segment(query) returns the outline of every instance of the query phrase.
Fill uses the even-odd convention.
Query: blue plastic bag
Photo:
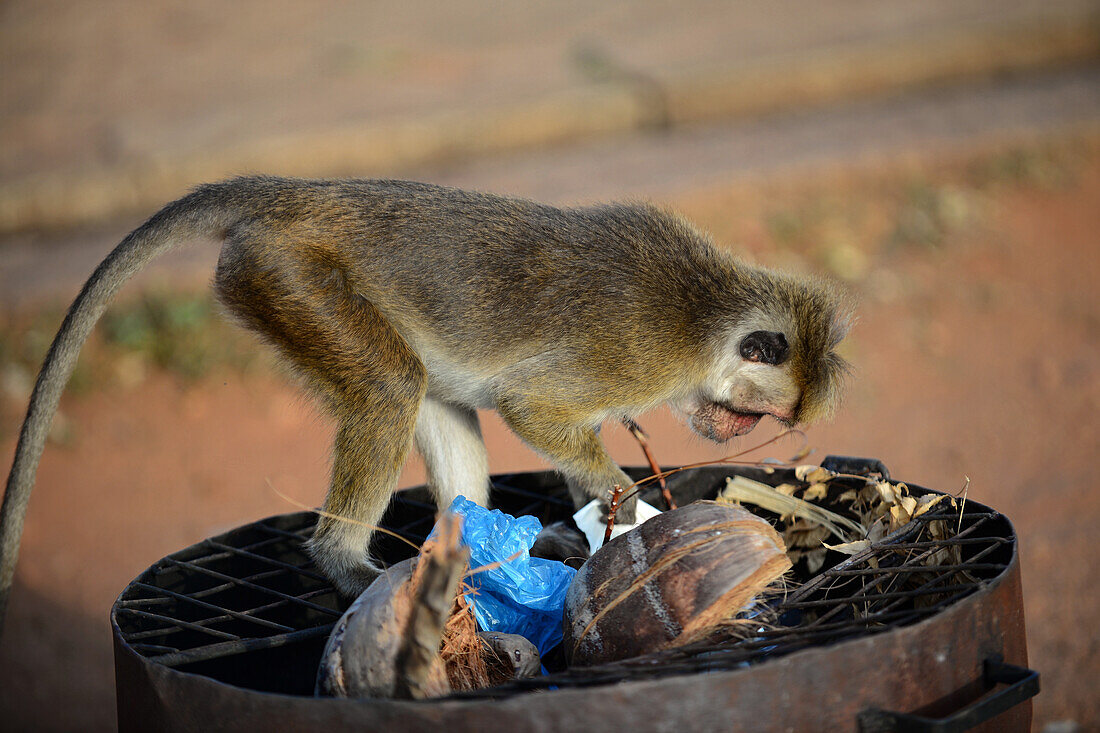
[[[488,510],[461,496],[457,496],[448,510],[463,517],[462,541],[470,550],[470,567],[474,569],[494,563],[501,563],[492,569],[475,573],[467,581],[477,592],[466,597],[473,607],[480,630],[522,635],[534,644],[543,655],[563,640],[562,621],[565,596],[576,571],[562,562],[530,557],[529,551],[542,527],[541,522],[534,516],[513,517],[498,510]]]

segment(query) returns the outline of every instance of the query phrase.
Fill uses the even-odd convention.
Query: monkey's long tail
[[[0,634],[12,586],[26,511],[35,480],[38,465],[61,394],[75,367],[80,350],[111,299],[124,283],[153,258],[171,248],[175,243],[193,238],[221,234],[234,222],[230,207],[216,203],[225,198],[217,196],[220,185],[206,186],[167,206],[126,237],[95,270],[70,308],[50,348],[38,377],[21,431],[0,514]]]

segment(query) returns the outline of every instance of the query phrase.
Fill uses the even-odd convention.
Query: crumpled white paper
[[[593,500],[575,513],[573,517],[578,527],[584,534],[589,544],[592,554],[601,547],[606,529],[606,519],[602,517],[602,502],[598,500]],[[649,519],[662,513],[659,509],[643,501],[637,501],[636,520],[635,524],[624,524],[617,521],[613,528],[611,538],[616,537],[640,525]]]

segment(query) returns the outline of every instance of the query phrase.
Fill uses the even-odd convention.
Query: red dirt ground
[[[981,224],[934,247],[871,247],[854,235],[859,265],[867,273],[855,287],[863,302],[847,354],[857,367],[846,404],[833,422],[808,431],[817,452],[880,457],[899,479],[955,491],[970,477],[969,496],[1006,512],[1019,530],[1031,664],[1043,674],[1043,692],[1035,701],[1036,726],[1067,719],[1100,730],[1100,702],[1094,686],[1100,672],[1100,566],[1093,557],[1100,498],[1094,488],[1100,404],[1100,302],[1094,289],[1100,280],[1100,156],[1088,153],[1068,186],[1010,185],[981,194]],[[104,729],[113,726],[113,678],[107,610],[120,589],[158,558],[212,534],[263,516],[296,510],[270,491],[266,482],[312,506],[322,501],[331,429],[291,385],[277,376],[224,372],[187,387],[159,372],[133,388],[112,387],[62,403],[76,435],[72,446],[47,448],[28,518],[14,596],[0,650],[0,727],[14,729]],[[764,192],[698,191],[673,203],[723,241],[739,241],[767,264],[817,256],[797,248],[770,248],[764,218],[775,201],[793,202],[877,191],[878,172],[821,177],[807,187],[778,185]],[[660,461],[673,463],[720,457],[725,451],[693,438],[666,413],[642,419]],[[483,421],[494,472],[544,465],[488,414]],[[608,429],[611,451],[621,462],[640,463],[640,452],[623,430]],[[0,464],[10,465],[14,431],[5,431]],[[403,486],[418,482],[423,473],[415,462],[403,476]],[[765,424],[741,445],[753,444],[775,433]],[[882,203],[872,204],[866,220],[880,218]],[[934,173],[952,179],[954,167]]]

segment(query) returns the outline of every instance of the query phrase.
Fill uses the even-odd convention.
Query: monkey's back
[[[645,357],[653,351],[695,360],[709,308],[729,291],[729,261],[684,221],[646,204],[620,204],[564,209],[525,200],[422,183],[388,180],[309,181],[273,178],[247,178],[219,184],[247,215],[226,236],[238,262],[251,258],[253,269],[275,271],[275,259],[297,261],[318,289],[336,278],[354,295],[375,305],[417,349],[458,368],[491,375],[522,361],[544,358],[550,368],[573,355],[584,353],[593,374],[629,368],[654,369]],[[495,343],[490,353],[481,344]]]
[[[682,292],[677,277],[691,277],[698,284],[700,270],[715,269],[715,253],[698,234],[677,218],[643,203],[564,209],[524,200],[421,183],[385,180],[305,181],[291,179],[239,178],[257,218],[281,238],[275,245],[310,250],[315,257],[327,259],[347,277],[350,285],[400,322],[412,319],[443,336],[490,329],[503,341],[572,337],[581,317],[595,309],[613,317],[617,311],[635,312],[658,300],[664,313]]]

